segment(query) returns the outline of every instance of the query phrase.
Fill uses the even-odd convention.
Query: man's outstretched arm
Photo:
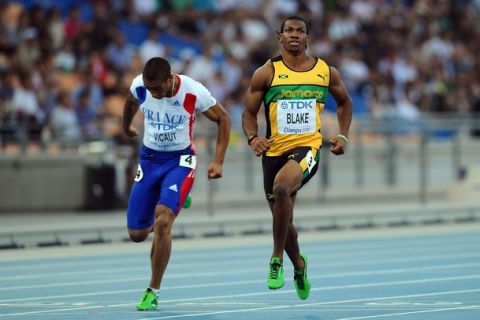
[[[216,149],[214,161],[209,165],[208,170],[208,179],[214,179],[222,177],[222,168],[225,156],[229,141],[231,124],[230,116],[223,106],[218,102],[216,104],[208,109],[203,113],[206,117],[212,121],[217,123],[218,128],[217,133]]]
[[[330,84],[329,91],[334,98],[337,104],[337,118],[339,125],[339,135],[330,141],[332,143],[332,147],[330,149],[334,154],[339,155],[344,153],[345,147],[347,143],[348,139],[349,130],[352,118],[352,102],[350,97],[343,82],[337,69],[331,66],[331,71]]]
[[[130,137],[134,137],[138,135],[138,132],[136,128],[132,126],[132,122],[135,115],[139,108],[139,105],[135,98],[132,94],[133,93],[129,92],[124,105],[123,114],[123,119],[122,124],[123,130],[126,135]]]
[[[258,128],[257,115],[262,103],[266,88],[266,83],[271,81],[272,73],[272,67],[267,63],[261,67],[253,74],[249,87],[245,96],[244,105],[244,110],[242,114],[242,127],[245,135],[251,144],[250,146],[257,156],[259,156],[265,152],[268,151],[270,142],[264,137],[258,136]]]

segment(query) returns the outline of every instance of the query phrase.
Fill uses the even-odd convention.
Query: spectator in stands
[[[77,117],[74,110],[69,92],[60,92],[57,98],[57,103],[52,112],[50,119],[50,128],[54,141],[58,142],[61,148],[70,148],[78,146],[82,140],[81,131]]]
[[[125,40],[125,36],[119,32],[115,32],[112,43],[109,44],[107,48],[107,60],[111,68],[116,72],[121,74],[129,70],[132,62],[132,56],[133,54],[132,49],[129,44]]]
[[[46,20],[48,24],[48,28],[49,36],[52,42],[50,47],[54,50],[58,50],[61,47],[65,40],[65,26],[59,8],[53,7],[48,11]]]
[[[74,108],[79,126],[80,126],[83,141],[94,141],[102,137],[101,136],[97,124],[97,114],[91,107],[90,103],[91,97],[91,93],[90,88],[86,87],[79,92],[78,97],[75,101],[77,101]]]
[[[149,30],[148,38],[140,45],[139,50],[140,56],[143,63],[146,63],[150,58],[157,57],[165,56],[165,47],[160,43],[159,38],[159,32],[156,28]]]
[[[17,54],[16,54],[19,65],[20,66],[25,69],[32,69],[37,60],[41,59],[41,51],[39,43],[37,38],[38,32],[36,28],[30,27],[22,32],[21,36],[21,40],[17,48]]]
[[[42,128],[43,128],[45,118],[45,114],[39,105],[38,98],[32,84],[31,73],[23,72],[19,76],[19,85],[15,88],[12,100],[14,114],[17,121],[20,126],[21,134],[26,133],[29,141],[40,142]]]
[[[72,98],[74,102],[79,102],[82,98],[81,94],[87,92],[88,92],[88,106],[89,112],[95,115],[101,113],[101,109],[103,105],[104,101],[104,94],[102,88],[92,72],[88,69],[84,69],[79,72],[80,82],[73,89],[72,94]]]
[[[55,57],[55,66],[61,70],[67,72],[73,72],[77,65],[77,63],[75,55],[73,51],[72,43],[70,41],[66,41],[58,51]]]
[[[70,40],[71,41],[75,40],[81,33],[81,31],[83,23],[81,20],[81,14],[79,6],[78,7],[79,3],[71,8],[70,9],[67,18],[65,19],[64,26],[64,31],[66,39]]]
[[[12,81],[13,76],[12,76],[11,72],[4,71],[0,73],[0,137],[1,147],[3,147],[7,144],[11,142],[16,140],[16,136],[15,136],[17,128],[16,119],[13,112],[13,103],[12,99],[14,94],[14,87]]]

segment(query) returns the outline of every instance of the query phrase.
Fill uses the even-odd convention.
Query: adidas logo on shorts
[[[173,191],[178,192],[178,189],[176,184],[172,185],[168,188]]]

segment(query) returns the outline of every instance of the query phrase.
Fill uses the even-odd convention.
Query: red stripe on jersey
[[[195,176],[195,170],[191,170],[191,171],[187,176],[183,182],[180,189],[180,199],[179,206],[177,209],[176,213],[178,214],[178,213],[181,209],[182,208],[189,193],[190,192],[194,182]]]
[[[195,111],[196,95],[190,94],[192,93],[187,93],[185,97],[185,99],[183,103],[184,108],[189,114],[193,115],[194,111]]]
[[[189,132],[190,140],[193,141],[193,126],[195,119],[195,114],[194,112],[195,110],[196,96],[190,93],[187,93],[184,100],[183,105],[184,109],[190,114],[189,128]]]

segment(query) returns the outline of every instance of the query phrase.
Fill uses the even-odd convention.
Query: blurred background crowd
[[[253,71],[278,52],[279,47],[275,32],[284,18],[291,15],[299,15],[309,20],[311,41],[308,53],[322,58],[339,70],[354,101],[354,113],[357,118],[416,120],[424,114],[455,114],[468,117],[480,109],[480,0],[356,0],[352,1],[332,0],[216,0],[17,0],[0,2],[0,141],[3,151],[23,140],[42,147],[55,145],[59,148],[75,148],[84,142],[107,140],[119,145],[127,143],[121,132],[121,119],[124,99],[133,77],[141,72],[144,62],[155,55],[165,57],[171,61],[174,72],[188,75],[203,83],[230,112],[233,122],[233,143],[243,144],[240,120],[243,96]],[[328,103],[327,110],[334,111],[334,104]]]

